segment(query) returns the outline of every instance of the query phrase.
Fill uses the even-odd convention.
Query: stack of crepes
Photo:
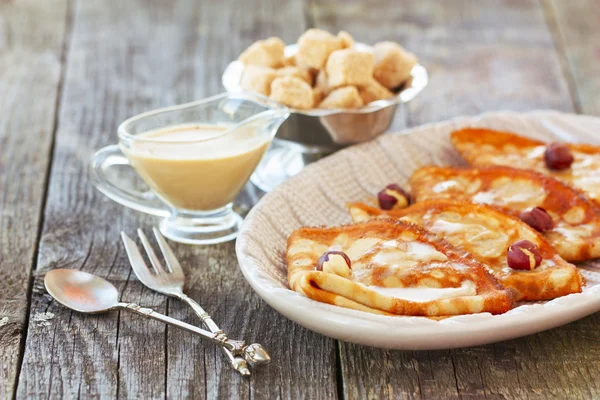
[[[600,257],[600,147],[579,144],[545,143],[511,133],[469,128],[451,133],[452,144],[471,167],[450,167],[428,166],[415,170],[409,181],[411,193],[392,183],[378,193],[376,202],[347,204],[354,224],[327,228],[308,227],[297,229],[288,239],[287,258],[289,283],[292,289],[314,300],[378,314],[438,317],[485,312],[496,314],[508,311],[519,301],[547,300],[582,291],[585,282],[574,263]]]

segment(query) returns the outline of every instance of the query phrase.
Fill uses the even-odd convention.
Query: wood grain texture
[[[476,114],[494,109],[512,109],[520,111],[543,108],[571,111],[573,107],[565,77],[541,8],[536,1],[510,2],[415,1],[399,4],[383,1],[365,3],[353,2],[310,1],[308,18],[315,26],[334,31],[344,29],[350,32],[360,41],[396,40],[418,55],[430,73],[430,85],[398,116],[405,121],[396,122],[394,128],[417,125],[460,115]],[[486,346],[448,351],[404,352],[374,349],[340,343],[344,396],[348,398],[528,398],[586,398],[599,396],[597,385],[591,378],[600,368],[597,357],[600,334],[592,329],[600,322],[597,314],[561,328],[519,339]],[[578,17],[575,12],[571,17],[575,25]]]
[[[299,327],[273,311],[253,293],[238,270],[233,243],[207,247],[176,246],[176,252],[189,277],[189,294],[203,305],[225,330],[238,337],[263,342],[275,360],[248,380],[235,374],[215,346],[201,341],[193,336],[125,312],[115,312],[99,316],[86,316],[73,313],[57,305],[42,290],[44,273],[53,268],[77,268],[106,277],[118,287],[124,300],[135,302],[196,324],[200,323],[183,304],[146,290],[131,274],[119,237],[121,229],[133,235],[137,227],[151,228],[158,220],[126,209],[108,200],[93,188],[88,177],[87,163],[93,151],[116,140],[116,127],[124,118],[153,108],[198,99],[221,91],[220,75],[226,64],[255,39],[285,31],[284,39],[292,40],[304,30],[301,3],[256,2],[136,1],[86,1],[74,4],[72,40],[69,44],[63,94],[61,98],[55,149],[36,272],[29,330],[17,397],[190,398],[251,398],[296,397],[329,398],[336,396],[336,361],[335,342]],[[248,190],[238,203],[238,208],[247,209],[255,194]]]
[[[544,0],[543,4],[559,50],[564,60],[564,67],[568,76],[572,77],[572,88],[573,96],[579,112],[595,115],[600,115],[600,99],[598,95],[600,88],[600,34],[598,27],[600,20],[600,8],[597,1],[591,0],[583,0],[572,2],[552,0]]]
[[[62,63],[61,58],[67,23],[67,2],[61,0],[49,1],[39,4],[35,1],[0,2],[0,116],[0,212],[0,398],[9,398],[13,393],[19,368],[21,343],[25,330],[31,271],[33,267],[44,195],[55,121],[56,96],[59,90]]]

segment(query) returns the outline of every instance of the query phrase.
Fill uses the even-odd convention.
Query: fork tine
[[[180,264],[174,254],[172,250],[165,239],[156,227],[153,227],[153,232],[156,239],[162,252],[167,265],[171,272],[184,276],[184,274]]]
[[[151,273],[142,256],[136,244],[126,233],[122,231],[121,235],[130,264],[135,274],[138,278],[143,283],[147,286],[152,279]]]
[[[162,265],[160,261],[154,252],[147,238],[142,230],[138,228],[137,232],[139,237],[151,263],[154,269],[157,274],[165,273],[166,272]]]

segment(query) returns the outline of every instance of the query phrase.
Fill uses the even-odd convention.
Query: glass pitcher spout
[[[258,95],[239,94],[243,101],[255,102],[257,107],[264,107],[264,110],[258,112],[242,121],[231,130],[240,129],[249,131],[256,130],[262,130],[272,138],[276,135],[278,129],[290,115],[289,109],[265,97]],[[236,94],[232,94],[234,97]]]
[[[224,93],[204,99],[179,105],[167,107],[143,113],[130,118],[121,123],[118,129],[119,139],[127,141],[133,139],[136,135],[166,126],[184,123],[213,121],[217,120],[221,123],[227,124],[229,129],[233,130],[249,123],[257,124],[262,121],[266,129],[271,128],[277,129],[289,115],[289,109],[279,103],[259,94],[239,93]]]

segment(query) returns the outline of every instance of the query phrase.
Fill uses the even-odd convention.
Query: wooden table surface
[[[190,292],[232,336],[263,342],[273,355],[273,362],[246,380],[233,373],[218,350],[187,333],[123,312],[90,317],[73,313],[54,302],[43,290],[43,275],[56,267],[80,269],[106,277],[117,286],[125,298],[186,321],[198,323],[191,311],[177,301],[148,291],[132,275],[118,233],[152,226],[157,220],[111,202],[91,186],[87,163],[93,151],[116,141],[116,126],[127,117],[155,108],[199,99],[222,91],[220,76],[226,65],[253,41],[276,34],[290,44],[308,27],[348,31],[361,41],[397,40],[418,55],[432,77],[428,88],[396,116],[395,129],[491,110],[555,109],[570,112],[600,115],[600,6],[597,0],[362,1],[192,0],[0,0],[0,399],[21,398],[299,398],[587,398],[600,397],[600,315],[593,315],[563,327],[527,337],[486,346],[444,351],[386,351],[339,342],[311,332],[277,314],[253,292],[238,270],[233,243],[207,247],[175,246],[190,280]],[[260,196],[250,185],[237,202],[247,210]]]

